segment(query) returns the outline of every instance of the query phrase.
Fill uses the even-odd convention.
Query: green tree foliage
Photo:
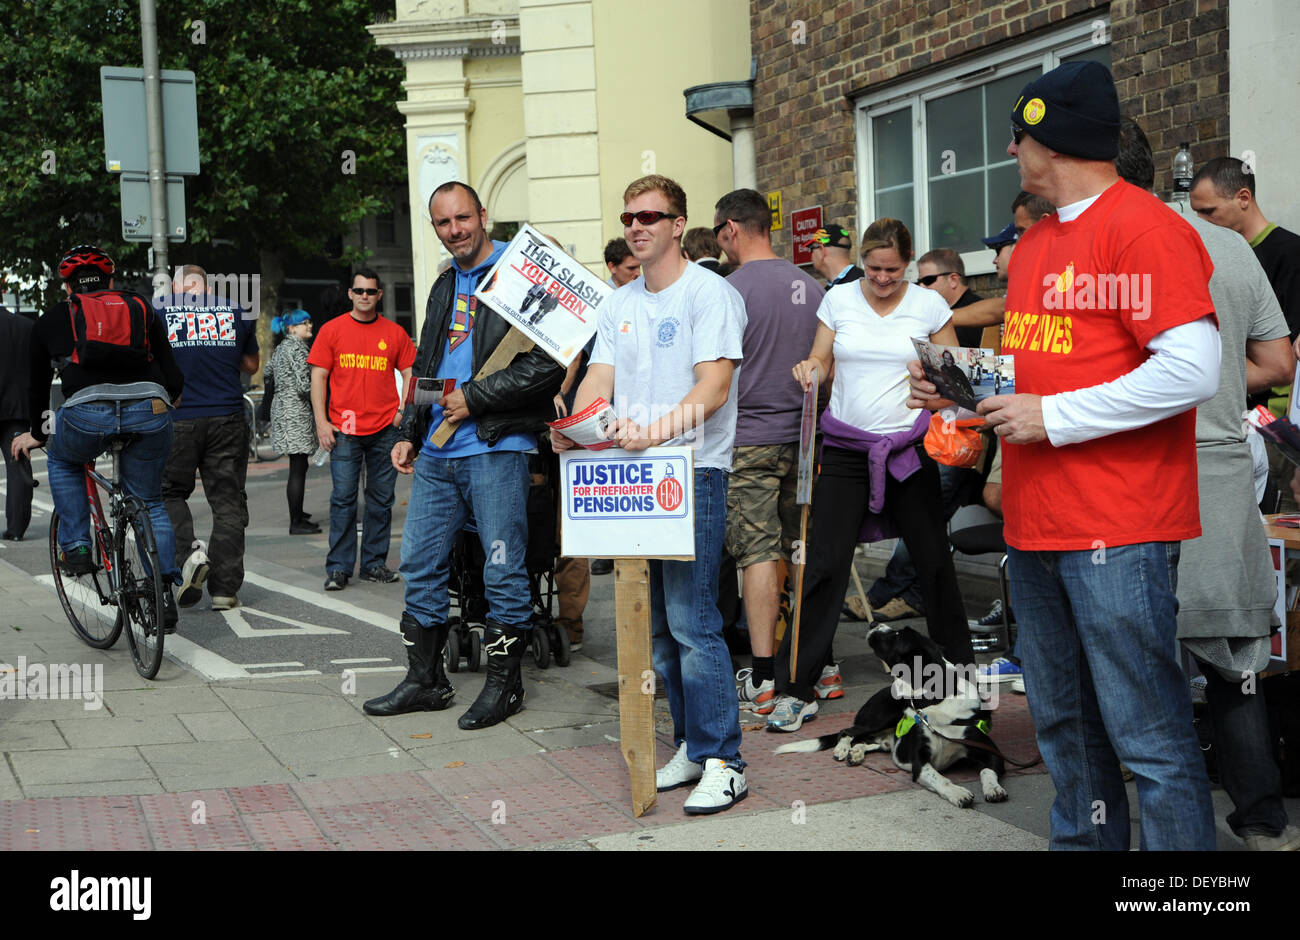
[[[263,277],[263,309],[273,311],[287,256],[325,257],[329,243],[364,216],[386,208],[390,190],[405,181],[404,136],[395,103],[401,99],[402,66],[390,53],[375,46],[365,26],[392,17],[392,0],[189,0],[157,3],[160,66],[164,69],[187,69],[196,73],[201,175],[185,180],[190,245],[172,247],[173,258],[197,255],[214,238],[231,239],[242,253],[257,258]],[[142,271],[147,247],[121,238],[119,176],[105,171],[99,67],[141,65],[138,4],[127,0],[28,0],[6,4],[6,28],[0,31],[0,121],[6,132],[0,168],[0,266],[29,281],[49,277],[60,253],[78,242],[95,242],[120,258],[123,269]],[[46,285],[46,300],[59,295],[53,278]]]

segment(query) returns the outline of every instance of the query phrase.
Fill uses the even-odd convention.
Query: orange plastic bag
[[[983,435],[979,432],[987,425],[984,418],[975,418],[946,421],[940,412],[935,412],[930,419],[930,424],[924,439],[925,451],[937,462],[955,467],[970,468],[977,464],[984,449]]]

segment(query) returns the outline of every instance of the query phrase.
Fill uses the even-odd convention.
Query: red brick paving
[[[690,787],[659,794],[657,809],[639,820],[632,816],[627,771],[617,744],[611,743],[398,774],[138,796],[48,798],[0,802],[0,850],[112,850],[219,849],[292,850],[486,850],[582,839],[689,821],[681,810]],[[823,716],[792,736],[747,731],[741,740],[751,794],[738,810],[748,812],[791,806],[797,800],[809,805],[911,788],[910,774],[898,772],[886,754],[869,755],[864,766],[853,768],[834,761],[828,753],[775,755],[775,748],[785,742],[831,733],[852,723],[850,712]],[[995,715],[992,736],[1006,754],[1025,761],[1037,756],[1026,699],[1007,693]],[[978,772],[963,768],[948,774],[956,781],[974,780]],[[659,739],[659,762],[672,756],[671,740]],[[195,800],[202,800],[203,822],[195,822]],[[1027,773],[1044,773],[1041,763]]]

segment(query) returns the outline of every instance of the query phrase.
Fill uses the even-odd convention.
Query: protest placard
[[[474,295],[502,316],[566,368],[595,332],[597,307],[614,290],[600,277],[593,273],[530,226],[524,223]]]
[[[694,538],[692,450],[688,447],[659,447],[637,452],[611,448],[595,452],[588,450],[571,450],[561,453],[562,553],[565,557],[694,559]]]

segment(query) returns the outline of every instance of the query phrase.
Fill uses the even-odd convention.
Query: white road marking
[[[262,611],[255,608],[241,605],[240,607],[220,612],[230,629],[241,639],[301,635],[345,634],[349,631],[312,624],[306,622]],[[290,628],[254,628],[243,618],[245,613],[290,625]]]
[[[357,667],[346,670],[355,674],[370,673],[407,673],[407,667],[397,666],[391,666],[387,667]]]
[[[300,662],[277,662],[275,663],[244,664],[245,669],[282,667],[303,667],[304,664]]]
[[[329,660],[332,665],[345,665],[372,662],[391,662],[391,657],[383,657],[381,658],[353,658]]]
[[[246,571],[245,581],[333,612],[339,613],[357,620],[400,635],[399,620],[382,615],[347,602],[323,596],[317,592],[291,585],[287,585],[251,571]]]

